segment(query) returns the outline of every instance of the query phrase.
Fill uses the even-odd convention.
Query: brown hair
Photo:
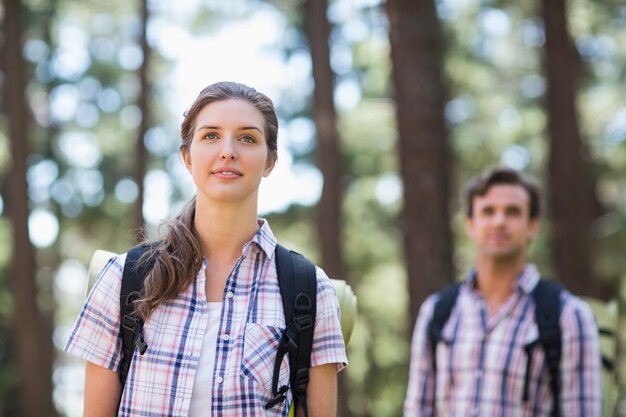
[[[141,257],[140,262],[154,261],[154,265],[145,280],[142,298],[136,302],[137,312],[145,321],[162,302],[174,299],[194,281],[202,265],[202,257],[201,246],[195,231],[194,220],[196,205],[195,195],[174,219],[167,224],[168,230],[160,239],[152,244],[151,248]],[[182,143],[180,147],[181,152],[188,152],[192,142],[196,119],[201,110],[210,103],[229,99],[239,99],[247,101],[258,109],[265,119],[265,136],[268,149],[268,156],[273,159],[277,159],[277,142],[278,122],[273,103],[267,96],[246,85],[232,82],[218,82],[203,89],[189,109],[184,114],[184,119],[181,125],[181,133]]]
[[[188,151],[192,141],[196,118],[202,109],[208,104],[218,101],[230,99],[239,99],[247,101],[258,109],[265,119],[265,136],[270,157],[276,160],[277,154],[277,142],[278,122],[273,103],[268,97],[252,88],[242,84],[231,82],[219,82],[206,87],[201,91],[193,104],[184,114],[185,118],[181,126],[181,131],[182,143],[180,147],[181,151]]]
[[[472,179],[466,184],[464,193],[465,213],[468,218],[472,217],[473,213],[473,202],[475,198],[484,196],[492,186],[500,184],[515,185],[522,187],[527,193],[529,197],[529,218],[534,219],[538,218],[540,213],[540,193],[539,188],[534,179],[520,172],[510,168],[504,167],[499,167],[487,171]]]

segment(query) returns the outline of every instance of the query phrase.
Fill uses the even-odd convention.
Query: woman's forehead
[[[218,127],[234,126],[233,125],[254,127],[263,130],[265,125],[265,120],[262,113],[251,103],[245,100],[232,98],[234,99],[221,100],[209,103],[202,108],[195,119],[196,131],[203,126]]]

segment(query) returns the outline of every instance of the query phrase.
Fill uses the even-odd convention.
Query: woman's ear
[[[271,151],[268,155],[266,166],[264,171],[263,176],[266,177],[271,173],[276,164],[277,160],[277,152],[275,151]]]
[[[183,147],[180,151],[180,153],[186,168],[190,173],[192,167],[190,155],[188,149],[184,148]]]

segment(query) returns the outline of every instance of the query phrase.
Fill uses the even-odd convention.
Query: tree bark
[[[14,308],[11,323],[14,336],[14,355],[17,364],[20,416],[27,417],[54,416],[56,412],[52,400],[52,383],[51,332],[42,318],[37,303],[38,289],[35,277],[35,257],[28,230],[29,203],[26,177],[28,150],[28,127],[31,123],[25,98],[25,66],[22,56],[22,30],[23,8],[20,0],[4,0],[4,20],[3,24],[4,40],[3,52],[4,74],[4,96],[12,158],[10,171],[7,177],[8,196],[6,200],[7,212],[12,224],[13,244],[10,276],[9,280],[13,297]]]
[[[312,111],[317,135],[318,147],[317,162],[323,176],[323,186],[321,198],[318,207],[318,222],[319,238],[322,266],[329,276],[337,278],[346,278],[344,274],[341,240],[342,193],[341,186],[341,153],[336,123],[337,119],[333,98],[334,84],[334,76],[330,63],[330,24],[327,18],[327,9],[328,5],[326,0],[306,0],[305,5],[306,24],[312,62],[312,68],[315,85]],[[349,417],[353,415],[348,407],[349,395],[345,378],[342,372],[338,380],[338,415]]]
[[[395,92],[401,170],[404,186],[404,204],[402,214],[402,224],[408,279],[411,320],[415,320],[420,306],[426,297],[454,279],[454,274],[448,202],[449,198],[450,154],[444,119],[444,90],[442,79],[440,40],[440,27],[434,1],[389,0],[386,4],[389,19],[393,81]]]
[[[567,10],[565,0],[542,0],[546,39],[545,50],[545,69],[547,76],[547,102],[549,145],[548,180],[549,188],[548,201],[552,227],[551,236],[552,256],[557,278],[576,294],[593,296],[602,298],[606,295],[594,276],[592,265],[592,255],[593,249],[591,225],[594,218],[595,196],[594,185],[588,163],[588,150],[581,137],[576,106],[576,69],[580,61],[576,51],[570,39],[567,27]]]
[[[316,129],[318,145],[317,162],[323,176],[323,188],[318,210],[318,220],[322,266],[331,277],[343,277],[342,253],[340,236],[341,208],[342,195],[341,190],[341,154],[336,124],[336,112],[333,99],[334,77],[330,64],[330,50],[329,46],[330,26],[326,16],[327,6],[327,0],[306,0],[307,30],[312,60],[313,76],[315,84],[313,104],[313,116]]]
[[[141,121],[139,126],[135,152],[136,158],[134,177],[138,187],[138,197],[136,202],[134,215],[135,219],[136,239],[138,243],[144,239],[144,225],[145,225],[143,213],[144,193],[144,179],[147,167],[148,155],[145,145],[144,139],[149,126],[150,114],[150,107],[149,103],[150,95],[149,67],[150,59],[150,48],[147,41],[147,26],[149,18],[148,0],[141,0],[141,19],[140,44],[143,56],[143,60],[139,70],[140,91],[138,99],[138,106],[141,112]]]

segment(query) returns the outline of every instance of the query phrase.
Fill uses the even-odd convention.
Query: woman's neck
[[[237,259],[241,254],[243,246],[252,238],[259,228],[257,217],[256,205],[248,207],[237,204],[207,204],[200,199],[196,200],[196,211],[194,221],[195,229],[201,244],[203,254],[207,259],[218,258],[223,260],[230,259]]]

